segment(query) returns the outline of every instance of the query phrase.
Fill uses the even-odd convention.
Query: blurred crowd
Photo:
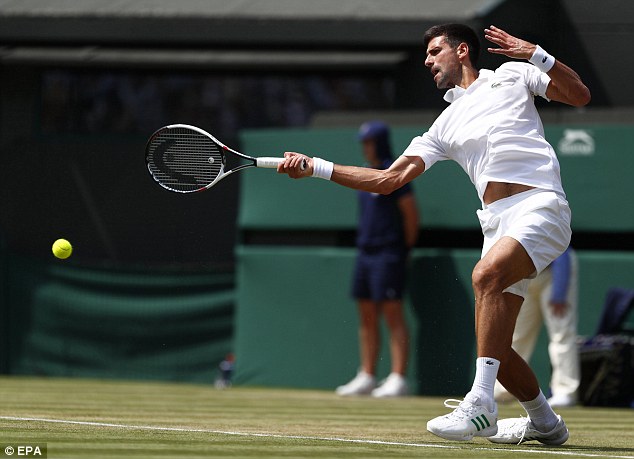
[[[367,76],[363,77],[302,75],[298,76],[235,76],[231,75],[217,76],[170,74],[143,74],[127,72],[108,72],[100,73],[65,70],[45,72],[42,83],[42,132],[46,134],[75,133],[149,133],[166,124],[177,123],[193,124],[212,130],[224,139],[235,139],[239,130],[243,128],[282,127],[296,127],[307,126],[314,112],[324,110],[393,109],[394,91],[392,79],[380,76]]]

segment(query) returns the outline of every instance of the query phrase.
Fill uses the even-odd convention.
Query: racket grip
[[[266,168],[277,168],[277,166],[285,161],[285,158],[273,157],[260,157],[256,158],[256,163],[257,167]]]
[[[263,168],[277,168],[277,166],[285,161],[285,158],[273,157],[257,157],[256,160],[256,166]],[[305,170],[307,166],[306,160],[303,160],[301,167],[302,170]]]

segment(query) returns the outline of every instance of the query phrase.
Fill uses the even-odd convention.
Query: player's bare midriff
[[[516,183],[496,182],[488,182],[483,198],[484,203],[488,205],[500,199],[506,198],[525,191],[531,190],[536,187]]]

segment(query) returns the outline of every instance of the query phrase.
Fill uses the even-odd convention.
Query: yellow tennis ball
[[[54,242],[52,247],[52,251],[55,257],[61,259],[65,259],[69,257],[72,253],[73,248],[69,241],[65,239],[59,239]]]

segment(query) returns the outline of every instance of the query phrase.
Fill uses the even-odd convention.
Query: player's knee
[[[472,283],[475,294],[479,296],[490,292],[500,291],[504,288],[501,284],[501,276],[499,270],[496,265],[482,261],[477,263],[472,273]]]

